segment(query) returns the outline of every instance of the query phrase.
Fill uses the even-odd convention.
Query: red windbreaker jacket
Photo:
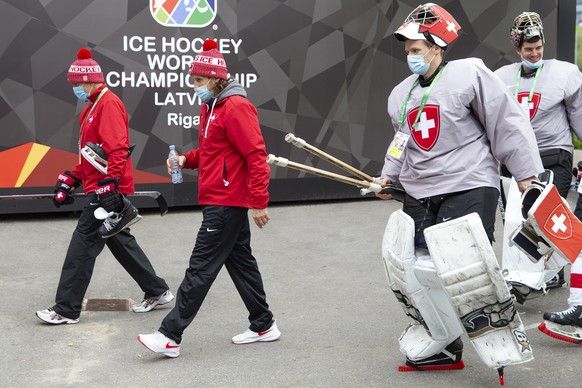
[[[116,178],[120,179],[118,191],[123,194],[134,194],[133,172],[131,158],[127,159],[128,149],[130,144],[127,112],[121,100],[112,92],[108,90],[99,98],[106,85],[104,85],[89,96],[90,103],[85,107],[80,116],[80,131],[79,150],[85,146],[87,142],[101,145],[108,157],[107,175],[104,175],[87,161],[80,156],[80,162],[72,172],[76,176],[82,180],[85,195],[97,189],[97,181],[108,178]]]
[[[198,197],[200,205],[211,205],[241,207],[262,209],[267,207],[269,199],[268,189],[270,174],[270,169],[266,161],[267,152],[260,128],[256,108],[247,100],[245,90],[238,82],[232,81],[214,101],[201,107],[198,148],[185,154],[187,159],[185,168],[198,169]]]

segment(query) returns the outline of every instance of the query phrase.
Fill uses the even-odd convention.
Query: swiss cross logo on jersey
[[[565,209],[563,204],[558,204],[554,210],[550,214],[546,220],[543,226],[544,231],[548,234],[558,239],[568,239],[572,237],[572,223],[569,217],[568,213]]]
[[[517,98],[518,101],[523,110],[529,115],[530,121],[532,120],[537,112],[541,99],[541,93],[534,93],[532,96],[532,100],[528,102],[529,96],[529,92],[519,92]]]
[[[408,123],[412,137],[417,145],[423,150],[428,151],[435,145],[440,133],[440,111],[438,105],[431,105],[427,104],[422,111],[420,116],[414,128],[412,127],[416,119],[419,109],[418,107],[410,111],[407,117]]]

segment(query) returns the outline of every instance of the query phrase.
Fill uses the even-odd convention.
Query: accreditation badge
[[[400,131],[398,131],[395,135],[388,149],[388,155],[400,159],[408,141],[411,136]]]

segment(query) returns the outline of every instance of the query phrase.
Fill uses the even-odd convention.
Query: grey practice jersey
[[[530,118],[540,151],[555,148],[565,149],[571,153],[573,152],[573,145],[571,131],[575,132],[578,137],[582,139],[582,75],[576,65],[553,59],[545,60],[533,92],[532,99],[528,103],[528,97],[534,81],[534,77],[526,78],[520,77],[517,100]],[[498,69],[495,74],[499,76],[510,92],[515,96],[516,79],[521,63],[516,63]]]
[[[400,123],[401,110],[405,99],[418,76],[412,75],[394,88],[388,99],[388,112],[396,133],[395,137],[386,154],[382,177],[401,184],[412,197],[420,199],[440,194],[451,193],[481,187],[494,187],[499,189],[499,161],[505,164],[517,181],[534,176],[543,171],[532,128],[523,110],[497,77],[479,59],[471,58],[448,62],[440,78],[431,91],[415,129],[411,129],[424,93],[429,88],[415,87],[406,106],[404,121]]]

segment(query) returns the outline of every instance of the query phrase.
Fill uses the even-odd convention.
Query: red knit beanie
[[[205,40],[203,46],[203,52],[199,53],[194,59],[190,67],[189,74],[213,78],[218,78],[227,79],[227,69],[225,60],[221,53],[219,52],[217,43],[213,40]]]
[[[104,76],[98,63],[92,59],[92,54],[87,48],[81,48],[77,54],[77,60],[70,66],[67,77],[68,83],[104,83]]]

